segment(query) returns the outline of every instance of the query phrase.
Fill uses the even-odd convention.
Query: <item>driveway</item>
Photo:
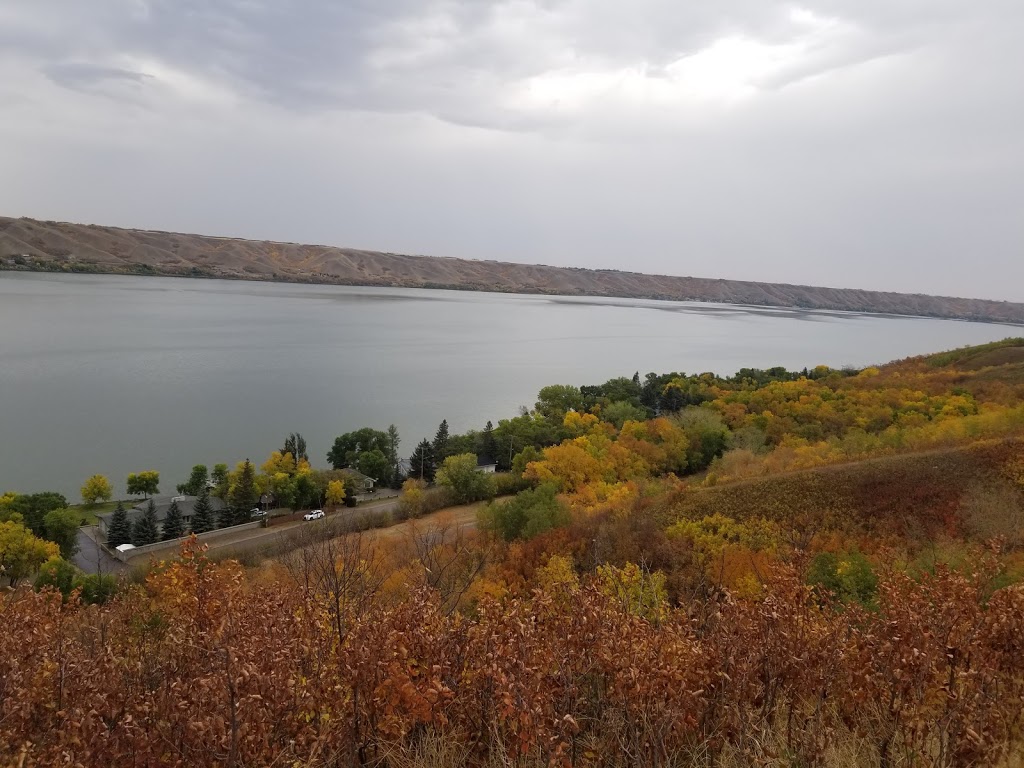
[[[108,554],[94,539],[95,527],[89,526],[82,526],[77,533],[77,541],[79,550],[72,559],[75,566],[86,573],[120,573],[126,569],[126,565]]]

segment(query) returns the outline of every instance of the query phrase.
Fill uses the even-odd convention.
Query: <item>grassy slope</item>
[[[692,489],[674,496],[662,509],[667,522],[681,518],[698,519],[718,512],[733,518],[762,517],[810,532],[824,528],[879,534],[898,534],[917,538],[944,534],[985,536],[1000,532],[1001,527],[1011,534],[1024,509],[1024,488],[1010,478],[1007,469],[1009,463],[1024,458],[1024,440],[1014,438],[913,454],[882,457],[852,463],[759,478],[716,487]]]
[[[83,525],[95,525],[98,521],[97,515],[113,512],[119,502],[115,500],[94,505],[76,504],[68,507],[77,511],[82,517]],[[122,501],[126,509],[130,509],[138,503],[139,499],[129,499]]]

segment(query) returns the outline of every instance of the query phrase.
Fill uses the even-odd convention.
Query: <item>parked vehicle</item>
[[[303,520],[309,521],[324,518],[324,513],[322,509],[317,509],[311,511],[303,516]]]
[[[261,518],[267,515],[266,511],[259,508],[254,508],[250,510],[250,518]]]

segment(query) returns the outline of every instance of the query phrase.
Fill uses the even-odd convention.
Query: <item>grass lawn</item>
[[[89,506],[82,504],[74,505],[70,505],[69,508],[76,510],[81,516],[83,520],[83,525],[94,525],[98,523],[97,515],[114,511],[117,505],[118,501],[111,501]],[[129,499],[122,502],[127,510],[132,507],[139,501],[136,499]]]

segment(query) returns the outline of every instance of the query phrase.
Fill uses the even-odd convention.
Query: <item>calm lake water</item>
[[[190,279],[0,273],[0,492],[56,489],[75,499],[82,481],[94,472],[109,475],[120,493],[128,471],[159,469],[164,493],[186,478],[192,464],[262,460],[294,430],[306,436],[313,465],[322,466],[335,435],[364,426],[398,425],[405,456],[445,418],[456,432],[516,414],[519,405],[532,405],[541,386],[555,383],[594,384],[614,376],[659,371],[734,373],[739,367],[859,366],[1018,335],[1019,329],[998,325],[926,319],[639,300],[556,297],[440,291],[314,286]]]

